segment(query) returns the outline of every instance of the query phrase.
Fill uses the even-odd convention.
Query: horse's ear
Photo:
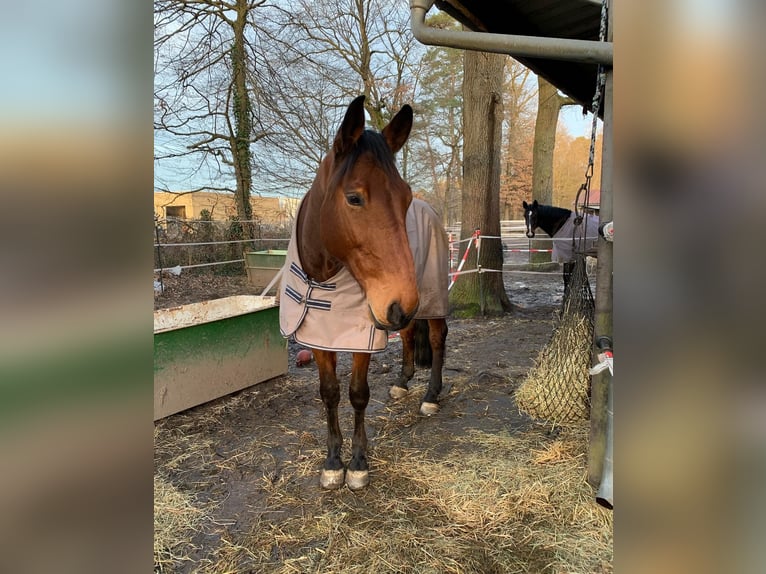
[[[348,152],[354,145],[364,131],[365,125],[364,102],[366,96],[362,95],[354,99],[350,104],[347,110],[341,125],[338,130],[333,145],[333,150],[336,156],[341,156]]]
[[[537,200],[535,199],[533,202],[532,206],[534,209],[538,208],[539,205]]]
[[[523,208],[524,210],[528,210],[529,208],[529,206],[525,200],[523,200],[522,205],[523,203]]]
[[[384,128],[381,132],[393,153],[397,153],[403,146],[409,136],[412,127],[413,117],[413,111],[411,106],[405,104],[400,110]]]

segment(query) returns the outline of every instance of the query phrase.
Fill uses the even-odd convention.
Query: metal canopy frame
[[[594,92],[598,63],[611,66],[613,57],[612,41],[599,42],[601,4],[599,0],[410,0],[412,33],[421,43],[509,54],[530,69],[589,110]],[[424,25],[421,20],[433,5],[452,16],[466,27],[467,33],[434,29]],[[603,107],[598,115],[603,120]]]

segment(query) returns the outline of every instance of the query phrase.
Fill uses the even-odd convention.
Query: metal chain
[[[583,216],[580,212],[579,208],[580,200],[580,193],[585,192],[583,200],[583,207],[588,205],[591,180],[594,170],[597,127],[598,113],[601,105],[603,88],[605,84],[606,76],[603,65],[598,63],[597,72],[597,80],[591,107],[592,119],[592,126],[588,162],[585,174],[585,181],[581,186],[576,196],[575,203],[575,230],[583,220]],[[602,0],[600,25],[599,28],[599,41],[603,42],[606,40],[608,8],[608,0]]]
[[[588,166],[586,172],[586,176],[589,180],[593,173],[598,113],[601,104],[603,88],[605,84],[606,75],[602,64],[598,64],[597,71],[597,81],[591,108],[592,118],[592,128]],[[599,33],[599,41],[604,42],[606,38],[607,18],[607,8],[608,0],[602,0],[601,19]]]

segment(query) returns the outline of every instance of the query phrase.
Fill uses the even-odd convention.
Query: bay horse
[[[417,361],[420,366],[431,356],[431,377],[419,410],[428,416],[439,411],[437,400],[442,388],[442,371],[447,333],[446,310],[448,271],[447,235],[435,213],[425,202],[413,198],[410,186],[399,176],[394,157],[408,139],[413,119],[412,107],[405,104],[380,132],[365,129],[364,95],[351,101],[329,151],[322,160],[313,183],[298,208],[279,289],[281,333],[312,349],[320,380],[320,395],[325,408],[327,428],[327,455],[319,478],[322,489],[339,489],[344,483],[354,491],[369,484],[365,414],[369,399],[368,370],[372,353],[385,349],[389,331],[400,331],[403,350],[402,371],[389,393],[394,399],[405,395]],[[355,412],[351,456],[346,468],[341,457],[343,439],[338,419],[340,387],[336,372],[338,351],[352,352],[349,398]],[[418,259],[434,260],[433,253],[440,253],[442,241],[445,246],[432,272],[415,266]],[[412,238],[419,234],[424,237],[425,245],[412,245]],[[427,309],[427,300],[434,295],[441,303]]]
[[[527,238],[534,238],[536,229],[541,229],[553,240],[552,259],[563,264],[564,295],[568,292],[569,282],[575,264],[574,260],[577,253],[596,258],[597,252],[596,246],[598,237],[599,217],[594,215],[580,216],[570,209],[542,204],[535,200],[530,204],[523,200],[524,217]]]

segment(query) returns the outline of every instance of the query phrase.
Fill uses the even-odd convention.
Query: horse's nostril
[[[389,306],[387,313],[387,320],[390,325],[392,325],[394,329],[403,328],[409,321],[411,317],[406,314],[397,300]]]
[[[399,303],[394,301],[389,307],[387,313],[387,321],[392,325],[399,325],[402,319],[403,312]]]

